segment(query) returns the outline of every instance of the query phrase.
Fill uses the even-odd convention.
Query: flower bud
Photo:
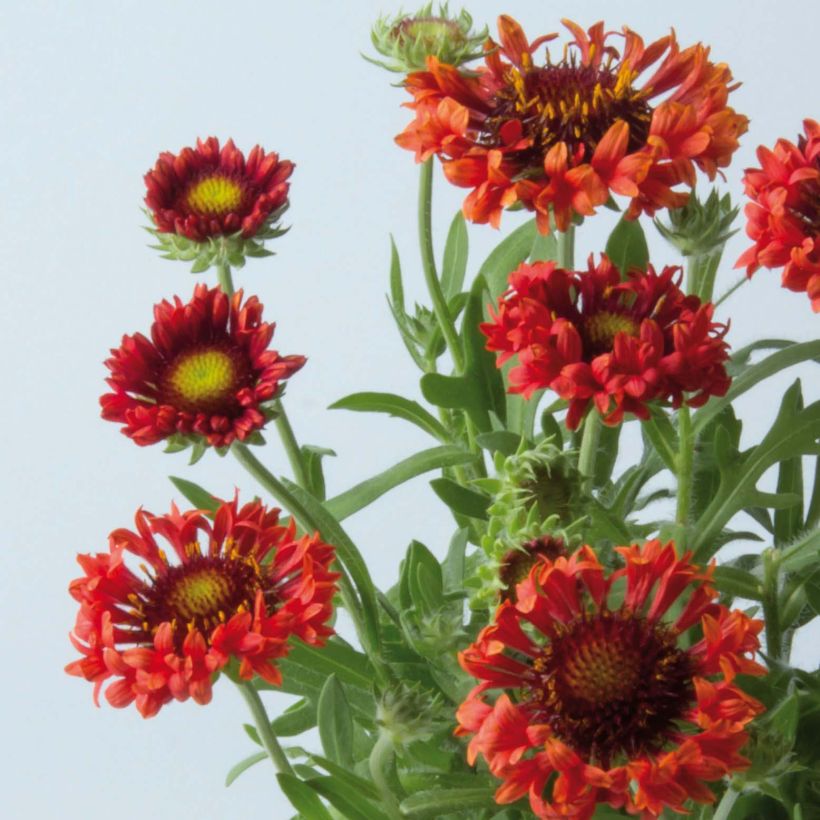
[[[414,742],[428,740],[449,721],[449,716],[444,708],[441,696],[424,689],[418,684],[409,685],[403,682],[399,682],[384,691],[377,705],[376,721],[382,733],[388,734],[394,746],[399,747],[408,745]]]
[[[721,197],[714,188],[706,200],[701,202],[694,191],[685,206],[668,210],[669,226],[656,219],[655,224],[659,232],[685,256],[703,256],[722,251],[725,244],[737,231],[730,228],[739,211],[739,207],[732,207],[729,193]]]
[[[385,62],[365,56],[368,61],[394,72],[403,73],[426,70],[428,57],[433,56],[443,63],[457,66],[483,55],[482,45],[488,35],[486,27],[480,33],[471,33],[472,16],[464,9],[455,17],[449,17],[448,3],[440,4],[435,16],[430,2],[413,15],[399,14],[393,17],[380,17],[371,31],[371,38],[374,48],[389,61]]]

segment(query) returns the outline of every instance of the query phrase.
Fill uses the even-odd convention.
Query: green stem
[[[768,549],[763,551],[763,596],[762,600],[765,624],[765,633],[767,654],[771,659],[776,661],[781,660],[783,636],[780,619],[779,600],[780,551],[773,549]]]
[[[714,287],[714,283],[721,256],[721,251],[689,256],[686,268],[686,293],[697,295],[703,302],[711,300]]]
[[[322,531],[309,513],[278,479],[260,462],[247,446],[239,442],[234,442],[230,450],[237,460],[263,488],[267,490],[274,498],[291,512],[305,530]],[[361,608],[352,584],[346,572],[342,571],[340,581],[340,590],[343,604],[353,620],[363,646],[367,646],[365,625]]]
[[[677,509],[676,513],[677,535],[677,545],[679,550],[685,550],[686,544],[686,536],[691,496],[694,446],[691,417],[689,407],[684,404],[678,409],[678,428],[679,450],[675,460],[677,469]]]
[[[232,296],[234,292],[234,287],[231,273],[231,269],[228,263],[224,262],[218,262],[216,265],[217,276],[218,282],[225,295]]]
[[[371,777],[378,789],[382,799],[382,806],[386,811],[388,816],[394,820],[402,820],[403,816],[397,799],[385,777],[385,768],[391,764],[393,756],[393,747],[392,742],[388,734],[381,732],[369,756],[369,766]]]
[[[275,420],[275,424],[293,472],[295,482],[304,488],[308,489],[308,481],[302,454],[281,399],[277,399],[273,407],[278,414]]]
[[[740,795],[740,792],[733,788],[730,782],[725,792],[713,815],[713,820],[727,820],[736,801]]]
[[[595,473],[595,467],[601,430],[601,418],[593,405],[588,411],[584,421],[578,463],[578,469],[583,479],[584,486],[587,490],[591,489]]]
[[[571,224],[566,231],[557,231],[557,263],[558,267],[568,270],[574,270],[574,250],[575,226]]]
[[[258,734],[264,748],[276,769],[280,773],[296,776],[284,752],[277,739],[259,694],[250,681],[242,681],[236,684],[248,705],[253,716]]]
[[[732,286],[714,303],[716,308],[730,297],[737,290],[748,281],[748,277],[743,276]]]
[[[452,358],[456,374],[460,375],[464,368],[464,356],[459,338],[443,293],[436,269],[432,232],[432,195],[433,159],[429,158],[421,166],[418,207],[418,223],[421,254],[424,276],[433,304],[433,309]]]

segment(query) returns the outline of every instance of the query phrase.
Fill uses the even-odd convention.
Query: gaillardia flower
[[[736,267],[746,266],[747,275],[751,276],[759,267],[782,268],[782,285],[789,290],[807,292],[815,312],[820,312],[820,124],[808,118],[804,123],[805,134],[799,136],[797,146],[784,139],[778,140],[773,151],[763,146],[758,147],[757,156],[762,168],[747,169],[744,178],[746,195],[752,200],[746,207],[747,234],[755,242],[738,260]]]
[[[658,275],[650,264],[646,271],[632,270],[624,283],[614,265],[603,254],[597,266],[590,255],[588,272],[572,272],[557,268],[554,262],[523,263],[509,275],[509,289],[500,297],[497,312],[491,311],[491,321],[480,326],[488,338],[487,349],[499,352],[498,365],[517,355],[518,365],[509,371],[510,391],[529,398],[537,389],[550,388],[569,403],[566,425],[575,430],[592,401],[606,424],[619,424],[627,411],[645,420],[649,415],[648,401],[658,400],[700,407],[711,395],[724,395],[731,383],[724,366],[729,350],[723,339],[728,327],[712,321],[714,307],[680,291],[681,268],[667,267]]]
[[[568,817],[589,820],[598,803],[656,818],[664,808],[684,812],[687,801],[710,803],[715,797],[706,784],[750,765],[740,752],[748,737],[745,727],[763,708],[734,683],[736,674],[764,674],[766,670],[752,659],[763,623],[713,602],[712,567],[702,570],[691,563],[689,553],[679,558],[673,544],[649,543],[617,548],[627,566],[606,577],[594,552],[586,545],[568,557],[541,560],[517,587],[516,600],[502,602],[495,619],[459,657],[463,669],[481,681],[459,708],[457,734],[471,736],[467,757],[471,764],[482,754],[493,774],[502,780],[495,799],[504,805],[527,795],[534,814],[540,818]],[[690,641],[681,640],[690,630],[695,633]]]
[[[242,290],[229,297],[221,289],[199,284],[190,302],[184,303],[176,296],[173,303],[163,301],[155,306],[150,340],[140,333],[126,337],[105,363],[111,374],[107,382],[114,392],[101,396],[102,418],[124,424],[122,431],[140,445],[147,445],[175,436],[225,448],[236,439],[243,440],[265,424],[266,403],[275,398],[281,383],[304,365],[305,358],[297,355],[283,356],[268,348],[276,326],[262,321],[262,305],[254,295],[244,302]]]
[[[177,155],[167,152],[160,154],[155,167],[144,176],[147,191],[145,202],[155,227],[150,230],[166,258],[193,261],[192,272],[200,272],[215,264],[226,263],[236,267],[243,266],[246,256],[266,256],[271,254],[263,248],[264,242],[286,232],[276,224],[288,206],[289,179],[294,167],[293,163],[255,145],[246,159],[230,139],[221,149],[217,138],[210,137],[205,140],[197,140],[196,148],[185,147]]]
[[[173,505],[170,514],[158,517],[141,510],[136,513],[136,532],[121,528],[110,533],[108,553],[78,555],[84,575],[71,583],[69,591],[81,605],[71,640],[83,657],[69,664],[65,671],[95,683],[95,702],[104,683],[113,678],[104,693],[114,707],[124,707],[133,702],[144,717],[152,716],[173,699],[183,701],[191,697],[199,704],[209,703],[216,674],[233,659],[238,662],[238,677],[249,681],[255,674],[274,685],[282,681],[275,660],[288,655],[291,635],[318,647],[334,632],[328,625],[338,575],[329,569],[335,554],[333,547],[322,542],[317,535],[296,538],[293,524],[279,525],[277,509],[268,510],[257,501],[239,507],[236,499],[220,504],[212,522],[198,509],[181,513]],[[129,557],[139,566],[139,570],[129,567]],[[161,547],[157,536],[170,546]]]
[[[484,67],[473,73],[430,57],[426,71],[409,74],[405,85],[413,97],[414,121],[395,139],[400,146],[414,151],[418,162],[438,154],[447,178],[455,185],[472,189],[464,203],[464,216],[475,222],[498,226],[503,208],[518,202],[535,212],[541,232],[549,230],[551,209],[557,229],[566,230],[574,214],[589,216],[614,193],[630,198],[628,217],[685,204],[688,194],[675,186],[693,186],[697,167],[712,180],[720,168],[728,164],[748,121],[727,105],[728,94],[735,88],[729,67],[709,61],[709,49],[699,43],[681,50],[673,33],[646,46],[639,35],[625,27],[622,34],[606,32],[601,21],[586,31],[572,21],[563,21],[572,37],[558,62],[547,52],[544,64],[536,64],[536,49],[559,35],[551,34],[529,41],[518,23],[508,16],[499,17],[499,43],[488,40]],[[622,53],[612,42],[622,37]],[[638,81],[654,65],[649,77]]]

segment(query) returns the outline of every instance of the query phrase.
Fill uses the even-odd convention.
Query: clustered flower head
[[[712,320],[714,307],[693,295],[685,295],[680,288],[681,268],[666,266],[659,275],[649,264],[646,271],[633,270],[623,283],[618,271],[604,254],[596,266],[591,255],[587,272],[571,272],[557,267],[554,262],[524,263],[509,275],[509,290],[499,298],[497,311],[491,311],[491,321],[480,326],[488,338],[487,349],[499,352],[498,366],[515,356],[519,363],[509,371],[510,391],[529,397],[538,389],[550,388],[569,403],[566,427],[575,430],[592,402],[607,425],[619,424],[627,411],[643,419],[650,417],[649,401],[670,401],[676,408],[684,402],[699,407],[713,395],[723,396],[731,383],[724,366],[729,354],[723,338],[728,328]]]
[[[499,43],[489,40],[484,66],[473,72],[430,56],[426,70],[408,75],[405,85],[413,97],[414,119],[395,140],[401,147],[414,151],[418,162],[437,154],[451,183],[471,190],[464,202],[464,214],[470,221],[498,226],[503,209],[519,202],[534,212],[542,234],[550,229],[550,212],[559,231],[567,230],[574,215],[589,216],[615,193],[629,198],[628,217],[684,205],[689,195],[677,186],[693,187],[697,168],[711,179],[728,164],[749,121],[726,104],[734,87],[728,66],[709,60],[709,49],[700,44],[681,49],[673,32],[646,46],[638,34],[625,27],[622,33],[606,32],[601,21],[586,31],[570,20],[562,21],[572,36],[558,61],[547,51],[544,61],[536,58],[539,47],[559,36],[551,33],[529,41],[519,24],[509,16],[499,17]]]
[[[517,587],[515,599],[500,604],[495,619],[459,657],[463,668],[480,681],[459,708],[457,734],[469,736],[468,761],[473,765],[480,754],[501,784],[496,793],[497,803],[507,804],[526,796],[538,818],[570,817],[589,820],[599,803],[655,818],[666,808],[685,813],[687,801],[713,803],[714,795],[704,781],[715,781],[750,764],[739,752],[748,739],[746,727],[763,707],[735,684],[736,674],[764,675],[765,669],[753,660],[763,622],[715,603],[711,567],[703,570],[690,562],[690,553],[679,557],[672,543],[653,542],[617,548],[627,566],[606,576],[593,550],[585,546],[568,556],[541,559]]]
[[[482,45],[488,34],[486,27],[479,33],[472,32],[472,16],[464,9],[456,16],[450,16],[447,2],[439,4],[437,14],[433,14],[433,3],[429,2],[414,14],[408,15],[401,12],[391,17],[381,17],[371,30],[371,40],[375,49],[390,61],[385,63],[365,56],[368,61],[394,72],[405,73],[426,69],[427,57],[432,56],[443,62],[453,65],[460,65],[481,56],[483,52]]]
[[[820,194],[820,126],[815,120],[805,119],[804,133],[798,137],[797,145],[780,138],[772,151],[762,145],[756,150],[760,168],[747,169],[744,177],[745,191],[751,202],[746,205],[747,233],[754,243],[738,260],[737,267],[745,266],[748,277],[762,266],[772,269],[782,268],[782,285],[789,290],[808,293],[814,312],[820,311]]]
[[[140,445],[148,445],[177,435],[200,441],[215,447],[226,447],[235,440],[244,440],[265,425],[267,404],[275,398],[282,383],[305,364],[303,355],[282,356],[268,348],[276,325],[262,321],[262,305],[254,295],[245,301],[241,290],[229,297],[221,289],[199,284],[186,304],[179,297],[156,304],[149,338],[140,333],[125,337],[105,363],[111,374],[106,381],[113,391],[100,397],[103,418],[123,424],[122,432]]]
[[[68,665],[65,671],[95,683],[95,702],[104,683],[111,680],[104,693],[111,706],[124,707],[134,702],[144,718],[152,716],[173,699],[209,703],[216,674],[235,659],[239,678],[249,680],[257,675],[275,686],[282,681],[275,661],[289,654],[288,640],[294,636],[309,644],[321,646],[334,631],[328,626],[338,574],[330,571],[335,552],[316,535],[296,537],[294,524],[280,525],[278,509],[269,510],[256,500],[240,507],[236,499],[220,504],[211,522],[200,510],[181,512],[173,505],[169,514],[158,517],[140,509],[135,516],[136,530],[118,529],[110,534],[108,552],[77,556],[84,574],[70,584],[70,594],[81,604],[71,640],[82,657]]]

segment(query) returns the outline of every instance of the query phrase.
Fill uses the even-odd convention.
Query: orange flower
[[[136,515],[137,533],[122,528],[110,533],[108,553],[77,556],[85,575],[73,581],[68,591],[81,604],[71,641],[83,657],[69,664],[65,671],[95,683],[95,703],[104,682],[113,678],[105,693],[110,705],[123,708],[133,702],[144,717],[153,717],[171,699],[209,703],[215,678],[233,657],[239,662],[238,675],[249,680],[256,674],[275,685],[282,681],[275,660],[288,655],[291,635],[319,647],[334,631],[328,626],[338,575],[329,570],[335,551],[316,536],[295,537],[294,525],[280,526],[276,509],[269,510],[257,501],[239,507],[236,499],[220,504],[212,523],[198,510],[180,513],[174,505],[167,516],[155,516],[140,509]],[[140,560],[141,574],[128,567],[128,555]],[[158,545],[155,535],[167,541],[175,561]]]
[[[681,50],[673,33],[646,46],[639,35],[625,27],[621,35],[605,31],[601,22],[586,31],[571,21],[563,21],[572,36],[561,60],[535,65],[535,51],[558,34],[550,34],[529,42],[519,24],[507,15],[499,18],[499,44],[489,39],[484,66],[475,73],[428,57],[428,71],[410,74],[406,81],[416,119],[395,139],[400,146],[415,151],[417,162],[437,154],[451,183],[472,189],[463,206],[467,219],[498,225],[503,208],[519,201],[535,213],[542,233],[548,230],[551,209],[558,230],[566,230],[574,214],[589,216],[614,193],[631,198],[627,214],[631,218],[665,207],[681,207],[689,195],[676,187],[694,185],[696,167],[712,178],[729,163],[748,120],[727,106],[728,94],[735,88],[729,67],[709,61],[709,49],[700,44]],[[622,54],[611,43],[616,35],[623,38]],[[638,85],[637,80],[653,66],[655,71]]]
[[[820,124],[808,118],[804,123],[805,135],[799,136],[797,146],[784,139],[778,140],[773,151],[761,145],[756,152],[762,168],[747,169],[744,178],[746,194],[752,201],[746,206],[747,234],[755,242],[738,260],[736,267],[746,266],[747,275],[751,276],[759,267],[782,268],[782,285],[789,290],[808,293],[814,312],[820,311]]]
[[[511,803],[527,794],[533,811],[538,818],[568,817],[589,820],[600,802],[651,818],[667,808],[684,813],[687,800],[709,804],[715,797],[706,784],[750,764],[739,752],[748,738],[745,727],[763,708],[734,684],[735,673],[762,674],[766,671],[752,659],[763,623],[713,603],[712,566],[704,570],[690,563],[690,553],[679,558],[673,544],[654,541],[617,549],[627,566],[606,577],[594,552],[586,545],[571,555],[541,560],[517,587],[515,600],[507,600],[497,609],[496,618],[460,656],[461,666],[480,681],[457,711],[457,734],[471,737],[466,754],[471,765],[482,754],[492,773],[503,781],[495,795],[498,803]],[[700,627],[704,638],[694,643],[680,640],[692,627]],[[622,580],[625,590],[611,596],[620,603],[609,606],[613,582]]]

